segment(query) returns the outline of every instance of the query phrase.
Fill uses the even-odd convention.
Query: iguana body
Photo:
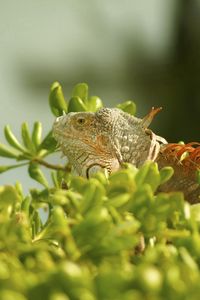
[[[154,116],[160,109],[152,109],[150,113],[143,119],[134,117],[116,108],[103,108],[95,113],[85,112],[71,113],[57,118],[54,124],[53,131],[55,138],[60,145],[62,152],[67,156],[75,171],[79,175],[88,177],[93,173],[105,168],[110,173],[119,169],[123,162],[131,163],[138,167],[148,160],[156,161],[160,169],[166,165],[172,166],[175,172],[171,180],[160,188],[165,191],[172,191],[179,190],[183,191],[187,200],[192,203],[200,202],[200,187],[196,180],[196,172],[200,167],[200,148],[193,148],[191,144],[188,152],[191,153],[191,162],[190,157],[185,160],[181,160],[181,149],[184,154],[183,148],[187,145],[183,145],[173,144],[168,144],[165,139],[156,135],[148,128]],[[196,155],[193,154],[196,150]]]

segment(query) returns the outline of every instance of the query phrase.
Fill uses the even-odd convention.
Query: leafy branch
[[[71,168],[68,164],[65,166],[52,164],[43,159],[56,152],[57,144],[52,134],[52,130],[50,129],[48,134],[42,139],[42,126],[41,122],[34,122],[32,131],[31,133],[28,125],[25,121],[21,126],[21,141],[18,140],[11,129],[9,125],[5,126],[4,131],[5,137],[9,145],[0,144],[0,156],[12,159],[16,161],[17,164],[0,166],[0,174],[11,169],[28,165],[28,170],[30,177],[47,187],[47,180],[39,166],[43,166],[49,169],[71,173]],[[71,98],[67,102],[64,96],[61,85],[57,82],[54,82],[51,87],[49,97],[49,103],[51,111],[56,117],[60,116],[64,113],[80,111],[96,111],[103,106],[101,99],[96,96],[88,96],[88,87],[85,83],[77,84],[73,89]],[[131,101],[126,101],[126,102],[119,104],[118,107],[129,113],[134,114],[135,112],[135,104]],[[26,161],[23,163],[20,161]]]
[[[58,150],[51,129],[43,139],[41,122],[35,122],[31,133],[27,123],[21,125],[21,140],[17,139],[9,126],[5,127],[4,132],[8,145],[0,144],[0,156],[14,160],[14,165],[0,166],[0,173],[18,167],[27,166],[30,177],[42,185],[41,189],[30,189],[26,196],[19,181],[14,186],[8,185],[0,186],[0,299],[31,300],[39,299],[56,300],[77,300],[118,299],[122,300],[161,299],[199,299],[200,265],[200,204],[192,206],[185,202],[182,193],[156,193],[158,186],[167,181],[172,175],[173,171],[169,166],[159,170],[156,163],[148,162],[139,169],[129,164],[124,164],[124,168],[108,176],[99,172],[89,179],[73,176],[69,165],[55,165],[48,162],[47,158]],[[69,100],[65,100],[60,84],[56,82],[51,87],[49,102],[52,113],[57,117],[72,111],[95,111],[103,105],[99,97],[88,95],[88,87],[84,83],[76,85]],[[125,101],[117,106],[130,114],[135,114],[135,104],[131,101]],[[45,167],[51,171],[52,185],[47,180],[40,167]],[[47,216],[44,220],[44,210]]]

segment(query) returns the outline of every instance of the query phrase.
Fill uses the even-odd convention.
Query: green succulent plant
[[[73,176],[69,165],[55,165],[47,162],[46,158],[58,150],[51,131],[43,138],[41,122],[36,122],[31,133],[27,123],[23,123],[21,129],[21,141],[18,141],[10,127],[6,126],[4,131],[8,145],[0,144],[0,156],[15,160],[13,165],[0,166],[0,172],[26,165],[30,177],[40,183],[41,189],[31,189],[25,196],[21,184],[0,186],[0,299],[4,300],[70,300],[133,300],[185,299],[195,300],[199,299],[200,287],[200,204],[190,206],[184,199],[182,193],[156,193],[157,187],[169,179],[173,171],[169,166],[159,170],[156,163],[148,162],[139,169],[126,163],[122,169],[108,177],[107,174],[98,173],[89,179]],[[88,96],[88,86],[84,83],[76,85],[69,100],[65,100],[60,84],[55,81],[50,90],[49,102],[52,113],[57,116],[73,111],[95,111],[104,105],[98,96]],[[131,100],[118,105],[119,108],[131,114],[135,114],[136,106]],[[47,180],[40,166],[46,167],[51,173],[51,182]],[[41,218],[40,209],[46,210],[48,215],[45,223]],[[146,248],[138,253],[137,249],[143,237]]]

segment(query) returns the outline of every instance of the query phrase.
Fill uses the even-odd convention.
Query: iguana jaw
[[[53,134],[59,145],[62,151],[72,165],[75,174],[80,175],[85,177],[89,177],[93,174],[101,170],[106,170],[107,173],[110,173],[119,169],[120,168],[120,164],[116,154],[112,146],[109,146],[109,137],[100,134],[96,136],[88,135],[84,134],[78,135],[76,130],[67,126],[63,128],[62,123],[62,116],[54,123],[53,130]]]

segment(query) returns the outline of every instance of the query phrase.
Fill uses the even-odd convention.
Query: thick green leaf
[[[25,197],[21,204],[21,208],[22,212],[23,212],[28,216],[29,216],[30,208],[31,201],[31,197],[30,196],[26,196],[28,197]]]
[[[88,85],[85,83],[81,83],[77,84],[74,88],[72,92],[72,97],[77,97],[81,99],[84,103],[87,102],[88,96]]]
[[[23,152],[27,150],[19,143],[19,142],[15,136],[12,132],[8,124],[6,127],[5,125],[4,132],[5,136],[9,144],[18,150]]]
[[[59,116],[63,114],[63,110],[65,112],[67,112],[67,104],[64,97],[61,85],[57,82],[54,82],[51,87],[50,92],[49,99],[49,103],[51,110],[54,115],[58,117]]]
[[[124,193],[122,194],[121,194],[112,198],[109,199],[108,204],[109,205],[113,206],[114,207],[120,207],[127,203],[130,199],[130,194],[128,193]]]
[[[103,105],[102,101],[99,97],[95,96],[93,96],[89,98],[87,107],[89,111],[94,112],[95,112],[101,108],[103,107]]]
[[[156,190],[160,183],[160,175],[157,164],[152,162],[146,162],[141,168],[139,171],[136,175],[136,184],[140,185],[148,183],[151,187],[153,191],[157,191]]]
[[[32,141],[35,147],[38,148],[39,144],[41,143],[42,131],[42,123],[40,122],[35,122],[34,125],[32,135]]]
[[[2,289],[4,290],[0,291],[0,298],[3,300],[3,299],[10,300],[27,300],[27,298],[23,295],[20,293],[19,293],[16,291],[11,290],[7,289]]]
[[[81,98],[77,96],[72,97],[69,101],[68,108],[68,112],[72,112],[87,111],[87,108],[85,104]]]
[[[15,150],[5,145],[0,143],[0,156],[10,158],[14,158],[16,159],[18,157],[19,153]]]
[[[38,164],[33,162],[31,162],[28,169],[29,174],[31,178],[32,178],[41,184],[46,187],[48,187],[48,182],[45,177]]]
[[[140,267],[140,268],[138,276],[138,282],[139,280],[142,287],[142,288],[149,292],[159,292],[160,288],[161,290],[163,279],[163,277],[159,269],[153,266],[144,265]]]
[[[52,129],[45,137],[39,146],[39,150],[45,149],[49,152],[51,152],[55,151],[57,144],[57,143],[53,136],[52,135]]]
[[[22,124],[21,129],[21,133],[23,141],[23,142],[25,146],[31,153],[35,153],[36,149],[35,146],[32,141],[29,128],[27,123],[25,122],[23,123]]]
[[[26,163],[20,163],[22,164],[9,165],[5,166],[4,164],[4,166],[0,166],[0,173],[3,173],[11,169],[17,168],[28,164]]]
[[[83,215],[94,208],[95,208],[101,204],[105,195],[105,190],[103,186],[99,183],[99,181],[94,178],[91,178],[88,183],[84,186],[83,196],[83,200],[81,202],[80,207],[80,211]]]
[[[165,167],[163,167],[160,171],[160,184],[162,184],[169,180],[172,176],[173,176],[174,172],[173,168],[169,166]]]
[[[118,108],[132,115],[135,115],[136,111],[136,106],[134,102],[130,100],[129,100],[127,101],[126,101],[117,105],[117,109]]]
[[[3,185],[5,186],[0,186],[0,208],[11,205],[14,205],[21,201],[20,197],[15,188],[15,187],[8,185]]]

